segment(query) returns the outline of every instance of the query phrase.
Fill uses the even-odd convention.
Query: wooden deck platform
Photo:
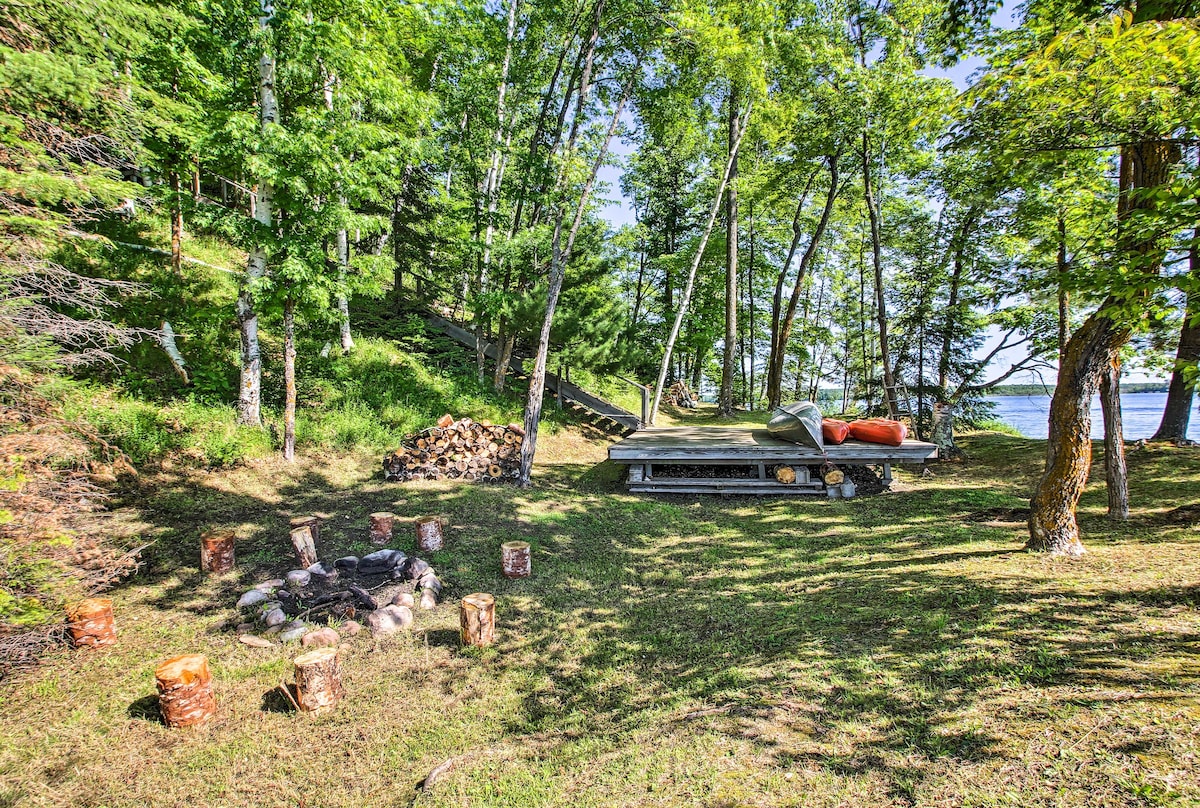
[[[760,427],[700,427],[648,428],[633,434],[608,448],[609,460],[629,465],[628,484],[631,492],[662,493],[786,494],[826,494],[826,486],[818,479],[809,480],[807,472],[799,468],[797,483],[783,485],[767,474],[767,466],[787,465],[802,467],[830,462],[836,465],[882,465],[884,486],[891,484],[891,463],[919,463],[938,457],[936,444],[910,440],[897,447],[854,441],[825,447],[824,452],[777,439]],[[719,477],[685,477],[654,476],[654,465],[725,466],[750,466],[755,472],[742,479]]]

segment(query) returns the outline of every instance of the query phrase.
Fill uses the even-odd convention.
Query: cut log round
[[[116,632],[111,598],[89,598],[70,605],[66,608],[68,625],[74,647],[91,647],[113,645],[116,641]]]
[[[378,545],[385,545],[391,542],[393,534],[395,515],[389,512],[376,512],[369,515],[369,533],[371,542]]]
[[[329,647],[322,647],[294,658],[295,674],[295,691],[296,701],[300,709],[305,712],[318,712],[330,709],[340,701],[344,694],[341,678],[340,662],[337,648]]]
[[[495,598],[489,593],[473,593],[463,598],[460,605],[461,643],[465,646],[473,646],[482,647],[490,645],[494,642],[495,628]]]
[[[293,529],[298,527],[307,526],[311,529],[314,543],[318,543],[320,540],[321,517],[314,515],[296,516],[290,520],[290,528]]]
[[[789,466],[779,466],[774,473],[777,481],[782,484],[789,485],[796,481],[796,473],[794,469]]]
[[[823,479],[827,486],[839,486],[844,482],[845,476],[843,472],[835,468],[825,472]]]
[[[304,525],[292,529],[290,533],[291,541],[298,560],[300,569],[306,569],[319,561],[316,548],[315,539],[312,527],[308,525]]]
[[[164,723],[171,727],[187,727],[206,721],[215,713],[216,709],[211,677],[205,656],[197,654],[188,654],[170,658],[162,662],[155,671],[156,684],[159,694],[160,710]]]
[[[446,428],[451,426],[456,421],[451,414],[444,414],[436,423],[439,428]]]
[[[415,524],[418,549],[425,552],[434,552],[442,549],[444,545],[443,528],[442,518],[435,516],[428,516],[417,519]]]
[[[531,573],[531,550],[529,542],[517,541],[510,541],[502,544],[502,568],[504,576],[511,579],[529,577]]]
[[[221,530],[206,531],[201,537],[200,556],[200,565],[202,571],[210,573],[222,573],[233,569],[235,563],[234,546],[236,535],[233,531]]]

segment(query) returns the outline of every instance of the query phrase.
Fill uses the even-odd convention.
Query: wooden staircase
[[[640,417],[583,389],[554,373],[547,372],[545,385],[546,391],[556,398],[560,404],[575,404],[601,420],[615,425],[624,433],[638,430],[644,427],[648,416],[649,390],[645,386],[630,382],[641,389],[643,413]],[[476,348],[476,338],[474,333],[434,312],[426,312],[425,318],[429,325],[472,350]],[[528,380],[524,367],[525,358],[514,354],[509,360],[509,369],[519,378]],[[495,344],[488,342],[484,344],[484,355],[494,361],[498,360],[499,352]]]

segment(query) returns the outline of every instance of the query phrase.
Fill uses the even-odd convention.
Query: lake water
[[[1048,437],[1048,419],[1051,400],[1049,396],[996,396],[988,399],[995,407],[995,417],[1016,428],[1026,437],[1044,439]],[[1136,440],[1140,438],[1150,438],[1159,425],[1166,399],[1167,393],[1131,393],[1122,395],[1122,417],[1125,440]],[[1103,422],[1097,395],[1091,405],[1092,437],[1100,440],[1103,436]],[[1200,441],[1200,415],[1193,411],[1189,424],[1188,438]]]

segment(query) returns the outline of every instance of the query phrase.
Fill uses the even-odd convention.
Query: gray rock
[[[268,627],[282,626],[287,621],[287,617],[283,610],[277,608],[265,613],[264,620]]]
[[[428,570],[421,578],[417,585],[424,590],[430,590],[436,594],[440,595],[443,586],[440,580],[432,570]]]
[[[283,604],[278,600],[274,600],[268,601],[259,604],[260,611],[264,615],[269,612],[277,609],[282,610]]]
[[[366,619],[367,625],[373,636],[377,637],[390,635],[410,628],[413,622],[413,615],[410,609],[402,606],[388,605],[369,613]]]
[[[275,643],[262,637],[257,636],[250,634],[243,634],[238,638],[240,642],[250,647],[263,648],[274,647]]]
[[[308,586],[311,582],[313,575],[306,570],[294,570],[287,573],[286,579],[289,586],[300,588]]]
[[[429,564],[422,559],[415,557],[409,557],[400,565],[393,570],[392,577],[397,580],[406,580],[415,581],[419,579],[426,571],[431,569]]]
[[[352,556],[340,557],[334,561],[334,568],[341,570],[351,572],[355,571],[359,563],[358,557]]]
[[[295,619],[284,624],[284,630],[288,630],[298,628],[308,628],[308,624],[304,621],[299,619]]]
[[[285,585],[285,581],[282,579],[272,579],[261,583],[253,588],[265,593],[270,593],[279,588]]]
[[[247,608],[266,601],[268,599],[266,594],[262,591],[258,589],[253,589],[244,593],[239,599],[236,604],[238,609]]]
[[[362,630],[362,625],[356,621],[352,620],[348,620],[342,624],[342,630],[348,636],[357,636]]]
[[[318,561],[305,570],[313,576],[328,581],[338,578],[338,570],[332,565],[326,562]]]
[[[404,553],[398,550],[384,549],[372,553],[364,557],[359,561],[357,570],[359,574],[365,575],[387,573],[399,564],[403,563],[406,557]]]
[[[283,627],[281,623],[280,625],[271,626],[261,633],[265,636],[273,636],[279,634],[282,630]]]
[[[281,641],[286,643],[291,642],[301,641],[308,631],[307,627],[303,627],[286,629],[282,631],[279,636]]]
[[[410,609],[415,606],[415,599],[412,593],[406,592],[399,592],[394,597],[391,602],[392,605],[408,607]]]
[[[433,590],[429,589],[424,589],[422,592],[420,602],[420,608],[424,610],[430,610],[436,608],[437,604],[437,596]]]
[[[236,630],[237,634],[245,634],[254,631],[256,627],[255,624],[246,622],[248,623],[241,623],[237,625]]]
[[[340,642],[340,636],[334,629],[326,627],[305,633],[301,641],[302,645],[306,647],[322,647],[327,646],[332,647],[337,646]]]

